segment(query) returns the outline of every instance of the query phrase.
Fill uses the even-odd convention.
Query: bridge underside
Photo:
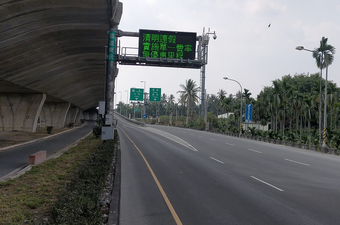
[[[6,0],[0,3],[0,85],[5,80],[7,85],[6,92],[10,92],[11,82],[15,91],[19,86],[23,87],[21,91],[42,93],[72,104],[84,110],[95,107],[98,101],[103,99],[103,93],[105,69],[105,45],[107,45],[107,32],[109,27],[108,0],[86,0],[82,1],[76,0]],[[4,91],[1,87],[0,92]]]
[[[109,28],[109,15],[113,0],[3,0],[0,4],[0,130],[6,130],[5,126],[10,126],[14,129],[34,131],[34,127],[26,124],[35,123],[46,106],[54,107],[67,114],[68,109],[77,108],[77,110],[73,110],[73,114],[96,107],[99,101],[103,100],[105,76],[105,47],[107,43],[107,32]],[[58,115],[62,120],[61,124],[65,122],[66,115]],[[15,125],[17,118],[22,120],[19,125]],[[56,106],[62,104],[63,111]]]

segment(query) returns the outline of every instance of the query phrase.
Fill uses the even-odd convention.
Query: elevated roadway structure
[[[118,8],[122,9],[122,4],[115,0],[2,0],[0,4],[0,131],[6,131],[17,130],[35,132],[39,120],[41,126],[53,126],[57,128],[84,118],[96,117],[92,109],[97,106],[99,101],[104,99],[105,76],[106,70],[105,53],[108,42],[108,31],[111,26],[114,12]]]

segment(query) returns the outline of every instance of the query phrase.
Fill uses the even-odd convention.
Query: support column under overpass
[[[48,102],[47,104],[46,102],[42,108],[40,115],[40,126],[43,127],[52,126],[55,128],[60,128],[64,127],[67,114],[69,110],[71,104],[69,103],[60,103]]]
[[[79,110],[76,116],[75,122],[76,124],[81,123],[81,120],[84,119],[84,114],[83,110],[79,109]]]
[[[67,114],[65,122],[65,126],[67,126],[71,123],[75,124],[76,123],[76,119],[77,115],[80,110],[78,107],[70,107]]]
[[[17,93],[0,93],[0,130],[5,131],[12,131],[16,130],[18,131],[35,132],[37,127],[37,122],[43,105],[46,99],[46,94],[39,94]]]

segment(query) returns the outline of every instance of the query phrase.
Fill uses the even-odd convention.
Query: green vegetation
[[[99,195],[101,191],[109,169],[112,162],[114,142],[105,142],[105,143],[91,135],[76,146],[70,149],[58,158],[49,160],[39,165],[35,166],[29,171],[18,178],[4,182],[0,182],[0,224],[41,224],[44,218],[49,218],[49,224],[99,224],[100,218],[98,207],[99,203]]]

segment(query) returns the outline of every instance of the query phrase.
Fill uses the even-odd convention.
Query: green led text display
[[[144,30],[140,29],[139,32],[139,57],[163,58],[176,59],[188,59],[195,60],[196,38],[196,33],[180,32],[161,31],[151,30]]]

